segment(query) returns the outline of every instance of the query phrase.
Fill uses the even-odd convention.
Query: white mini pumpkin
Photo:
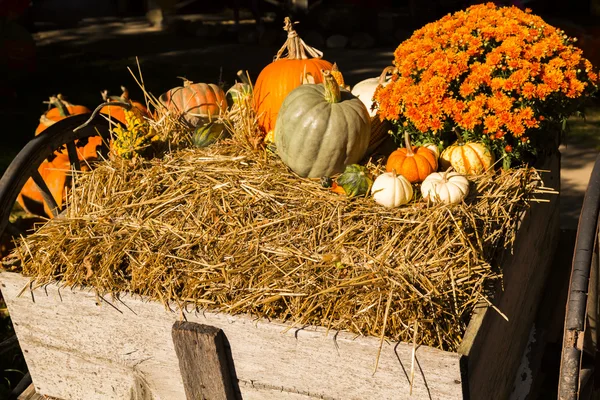
[[[355,96],[359,98],[366,106],[370,116],[373,117],[377,114],[377,110],[372,109],[373,103],[373,97],[376,89],[379,85],[386,86],[390,82],[391,78],[386,75],[393,70],[393,67],[387,67],[383,71],[380,77],[369,78],[358,83],[352,88],[351,93]]]
[[[371,188],[371,192],[375,202],[386,207],[397,207],[401,205],[406,204],[413,198],[413,189],[411,183],[404,176],[399,175],[392,171],[381,174],[375,180]]]
[[[422,183],[421,188],[422,195],[425,200],[429,200],[435,203],[454,204],[461,202],[465,198],[469,191],[469,182],[465,176],[453,171],[447,171],[429,174]]]

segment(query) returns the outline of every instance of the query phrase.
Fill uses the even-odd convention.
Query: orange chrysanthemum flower
[[[450,132],[467,132],[501,142],[495,149],[504,149],[508,140],[514,146],[526,145],[536,130],[541,130],[540,122],[556,120],[572,113],[578,104],[575,101],[596,92],[599,79],[590,62],[582,57],[582,53],[562,31],[549,25],[540,17],[514,7],[498,7],[491,3],[473,6],[442,18],[414,32],[412,37],[400,44],[394,54],[394,64],[398,71],[387,86],[378,88],[374,98],[378,105],[380,118],[390,120],[402,129],[410,129],[415,134],[434,136]]]

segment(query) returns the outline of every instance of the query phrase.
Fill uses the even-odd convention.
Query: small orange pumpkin
[[[277,54],[274,61],[266,66],[260,73],[254,86],[254,108],[258,116],[258,125],[265,135],[274,130],[279,110],[285,98],[292,90],[301,85],[306,74],[310,74],[314,79],[314,83],[318,84],[323,82],[321,70],[332,70],[333,66],[330,62],[322,59],[322,52],[305,44],[293,28],[290,18],[286,17],[284,21],[284,30],[288,32],[288,38]]]
[[[128,91],[126,87],[122,86],[121,87],[122,92],[121,96],[109,96],[107,90],[105,90],[101,93],[103,98],[104,102],[117,101],[126,103],[130,103],[141,111],[144,116],[149,116],[148,109],[141,103],[136,101],[130,100]],[[115,119],[125,125],[127,124],[125,116],[125,109],[121,107],[109,106],[104,106],[99,112]]]
[[[38,170],[60,209],[66,196],[67,171],[70,171],[70,164],[68,156],[62,153],[55,153],[56,157],[51,161],[45,161],[39,166]],[[23,187],[17,198],[19,205],[29,213],[48,217],[52,218],[51,208],[44,202],[41,192],[31,177]]]
[[[42,132],[48,127],[53,124],[72,115],[90,113],[90,110],[83,106],[73,105],[65,101],[61,94],[50,97],[49,104],[53,107],[40,118],[40,124],[36,130],[35,134],[36,136]],[[84,146],[78,145],[79,141],[75,141],[78,157],[84,171],[86,167],[86,161],[89,162],[97,159],[97,150],[102,144],[102,138],[99,136],[93,136],[88,138],[88,143]],[[63,149],[55,153],[60,153],[65,155],[69,154],[65,146]]]
[[[40,117],[40,122],[35,132],[36,136],[50,126],[59,121],[72,115],[84,114],[92,112],[87,107],[79,105],[74,105],[66,101],[60,93],[56,96],[51,96],[49,103],[52,108],[51,108]]]
[[[391,173],[394,169],[397,174],[401,174],[412,183],[421,182],[430,174],[436,171],[438,166],[437,162],[437,158],[432,151],[425,147],[411,147],[410,138],[408,132],[405,132],[405,148],[400,148],[391,153],[386,164],[386,171]]]

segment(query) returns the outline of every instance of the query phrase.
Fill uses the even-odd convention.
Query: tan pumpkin
[[[159,97],[159,101],[170,111],[181,118],[194,128],[201,126],[216,119],[226,111],[227,107],[226,94],[218,85],[202,83],[194,83],[188,80],[184,80],[184,86],[174,88],[163,94]]]
[[[460,138],[459,141],[445,149],[440,156],[440,162],[441,170],[446,170],[452,166],[457,173],[468,175],[475,175],[480,174],[491,168],[495,160],[494,154],[482,143],[476,142],[469,142],[465,143]]]
[[[469,192],[469,182],[465,176],[460,174],[457,172],[451,170],[443,172],[436,172],[429,175],[423,182],[421,186],[421,190],[423,198],[434,203],[455,204],[460,202],[466,197]]]
[[[428,175],[437,170],[437,158],[432,151],[424,147],[411,147],[410,138],[408,132],[405,132],[405,143],[406,147],[398,149],[391,153],[386,164],[386,171],[390,172],[394,170],[408,179],[411,183],[422,182]]]

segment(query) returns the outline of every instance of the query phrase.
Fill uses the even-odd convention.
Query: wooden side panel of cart
[[[2,290],[10,305],[9,309],[36,388],[41,393],[66,399],[130,399],[134,390],[137,398],[185,399],[178,361],[171,338],[172,323],[179,318],[179,314],[165,310],[162,305],[123,294],[120,301],[99,299],[89,290],[72,290],[51,285],[33,292],[34,304],[28,291],[19,297],[20,290],[28,285],[28,279],[14,273],[2,273]],[[346,333],[326,332],[323,328],[289,329],[286,325],[247,318],[249,317],[207,313],[186,313],[187,320],[221,328],[230,344],[235,370],[244,399],[318,398],[349,399],[393,399],[409,393],[407,374],[410,370],[412,346],[401,343],[384,343],[377,370],[374,370],[379,342],[376,338],[359,337]],[[454,399],[461,397],[460,355],[424,347],[417,351],[418,365],[413,391],[419,398]]]
[[[88,288],[70,289],[53,284],[30,291],[28,279],[17,273],[0,273],[0,284],[37,391],[44,394],[64,399],[186,399],[171,335],[172,324],[184,315],[187,320],[223,329],[230,347],[236,373],[243,399],[390,399],[409,398],[412,345],[384,341],[376,372],[375,367],[380,341],[373,337],[358,337],[346,332],[330,332],[318,327],[303,327],[218,313],[174,312],[155,302],[124,294],[117,299],[98,297]],[[503,399],[508,397],[526,343],[556,246],[559,232],[558,196],[539,196],[550,201],[534,203],[522,220],[513,254],[504,254],[503,261],[505,278],[495,302],[507,317],[507,321],[491,308],[480,309],[473,318],[458,353],[446,352],[424,346],[418,346],[413,398],[422,399]],[[545,186],[559,188],[559,159],[555,158],[544,167],[553,171],[544,175]]]
[[[508,399],[513,388],[515,376],[523,354],[542,294],[556,251],[560,232],[559,209],[559,196],[535,196],[541,203],[534,203],[521,221],[513,252],[505,252],[501,257],[504,275],[502,284],[498,288],[494,305],[507,317],[508,321],[491,307],[480,308],[472,318],[458,351],[465,356],[463,363],[469,382],[464,398],[477,399]],[[558,154],[542,165],[539,169],[552,171],[542,174],[544,186],[560,191],[560,159]]]

